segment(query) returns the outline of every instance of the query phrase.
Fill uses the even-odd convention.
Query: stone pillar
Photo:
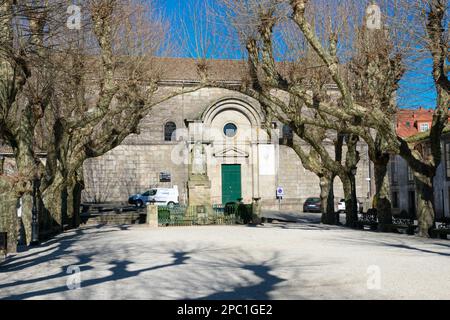
[[[146,222],[149,227],[156,228],[158,227],[158,207],[155,205],[151,204],[147,206],[147,217]]]
[[[197,177],[191,177],[188,183],[189,197],[189,201],[188,212],[193,214],[202,221],[207,222],[208,216],[212,214],[211,195],[211,182],[207,178],[199,179],[194,179]]]
[[[261,198],[253,198],[252,209],[252,217],[253,223],[258,224],[260,224],[262,221],[261,202]]]
[[[202,223],[208,223],[208,216],[212,214],[211,197],[211,182],[207,174],[207,156],[205,148],[201,141],[197,141],[193,147],[191,153],[189,168],[188,193],[188,213],[194,215]]]

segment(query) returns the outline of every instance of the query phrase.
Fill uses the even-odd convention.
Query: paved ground
[[[0,266],[0,299],[224,299],[450,299],[450,242],[441,240],[426,240],[404,235],[386,235],[318,225],[301,216],[302,223],[292,224],[284,223],[254,227],[239,226],[215,227],[189,227],[150,229],[143,226],[123,227],[90,227],[66,233],[40,247],[29,250],[12,257]],[[67,284],[76,284],[76,277],[71,272],[70,266],[78,266],[81,271],[81,289],[69,290]],[[380,283],[373,277],[380,271]]]
[[[285,212],[271,211],[267,210],[262,212],[262,217],[267,218],[278,220],[280,222],[284,222],[307,223],[311,223],[315,224],[321,222],[321,215],[316,213],[302,213],[300,214],[292,212]],[[340,214],[341,218],[346,214]]]

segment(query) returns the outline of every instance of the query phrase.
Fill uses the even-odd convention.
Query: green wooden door
[[[242,197],[241,186],[241,165],[222,165],[222,203],[225,204],[229,202],[236,202]]]

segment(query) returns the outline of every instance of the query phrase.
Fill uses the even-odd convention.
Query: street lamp
[[[32,211],[32,226],[31,245],[38,245],[39,243],[39,225],[38,221],[37,200],[37,193],[40,186],[40,180],[36,177],[33,181]]]
[[[351,212],[349,212],[350,216],[352,216],[353,224],[357,222],[358,216],[357,218],[358,210],[358,201],[356,193],[356,179],[357,167],[353,167],[352,169],[351,167],[351,172],[352,176],[350,180],[351,180],[351,195],[352,203],[353,203]],[[355,226],[353,225],[352,225],[353,228]]]
[[[3,175],[4,171],[4,167],[5,157],[2,155],[0,155],[0,175]]]

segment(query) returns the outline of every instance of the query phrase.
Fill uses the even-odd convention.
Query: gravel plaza
[[[300,214],[297,223],[278,222],[255,227],[243,226],[218,226],[151,228],[142,225],[130,226],[90,226],[67,232],[46,243],[11,256],[0,265],[0,299],[213,299],[235,300],[241,299],[450,299],[450,245],[448,241],[425,239],[398,234],[384,234],[320,225],[306,215],[304,220]]]

